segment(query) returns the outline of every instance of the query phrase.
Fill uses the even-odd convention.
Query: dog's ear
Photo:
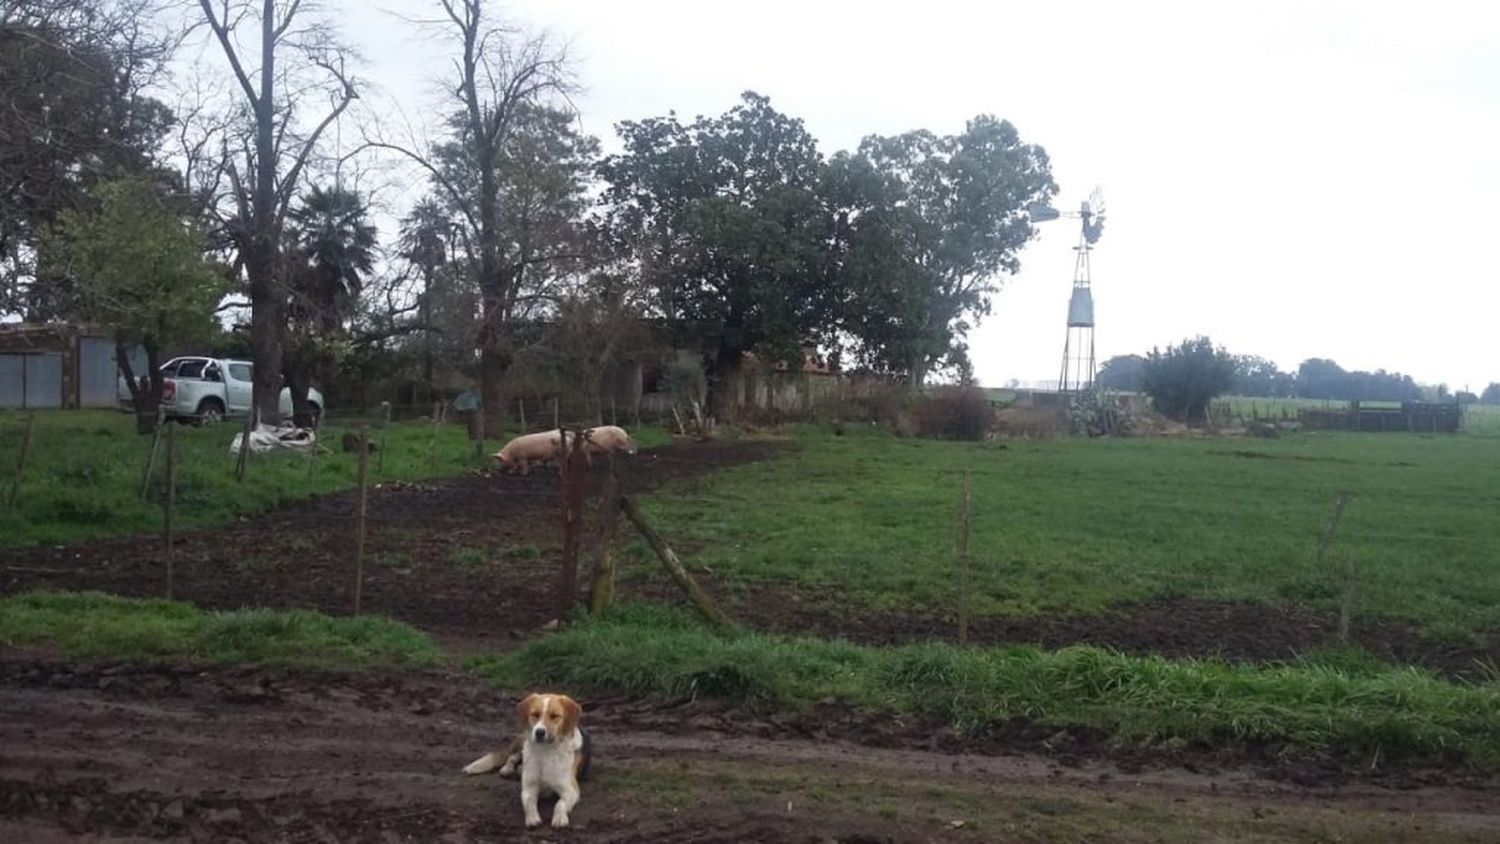
[[[517,706],[517,715],[524,725],[529,725],[529,714],[537,695],[533,693],[528,695],[519,702]]]
[[[570,735],[577,727],[581,717],[582,709],[580,705],[570,697],[560,696],[558,702],[563,711],[563,717],[561,735]]]

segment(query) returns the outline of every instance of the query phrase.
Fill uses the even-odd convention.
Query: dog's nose
[[[536,741],[545,741],[547,735],[546,730],[544,727],[539,726],[533,729],[533,736]]]

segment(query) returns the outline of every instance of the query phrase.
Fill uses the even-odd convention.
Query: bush
[[[931,438],[977,441],[983,439],[994,422],[994,412],[983,391],[969,387],[946,387],[930,392],[914,405],[912,412],[918,435]]]
[[[1151,398],[1157,410],[1171,419],[1189,423],[1207,422],[1207,411],[1210,400],[1230,389],[1236,370],[1236,360],[1221,348],[1216,348],[1208,338],[1201,336],[1167,348],[1165,352],[1153,349],[1147,359],[1143,389]]]

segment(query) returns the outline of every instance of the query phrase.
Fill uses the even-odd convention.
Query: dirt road
[[[158,666],[82,665],[13,654],[0,656],[0,840],[37,842],[91,840],[258,841],[570,841],[583,842],[1172,841],[1243,840],[1500,841],[1500,800],[1492,787],[1426,786],[1407,778],[1398,789],[1366,782],[1311,787],[1237,770],[1145,769],[1027,755],[986,755],[875,747],[819,736],[816,724],[729,717],[711,708],[612,700],[586,701],[598,757],[571,831],[523,831],[515,783],[494,776],[464,777],[457,772],[511,722],[511,698],[463,675],[439,673],[357,674]]]

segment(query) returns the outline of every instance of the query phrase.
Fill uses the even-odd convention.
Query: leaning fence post
[[[170,600],[174,598],[175,584],[174,551],[174,524],[178,463],[176,428],[174,424],[167,430],[164,510],[163,521],[163,535],[166,581],[166,598]]]
[[[368,424],[361,424],[357,465],[357,493],[355,517],[356,541],[356,576],[354,592],[354,614],[361,614],[364,563],[367,528],[367,494],[369,439]]]
[[[970,570],[969,547],[971,501],[971,479],[970,472],[966,470],[962,476],[959,545],[958,641],[960,645],[967,645],[969,637],[970,593]]]
[[[560,405],[558,396],[553,398],[553,414],[554,420],[553,429],[560,429]]]
[[[30,413],[28,417],[17,462],[9,498],[9,506],[12,510],[18,507],[23,474],[27,464],[33,443],[35,428],[35,413]]]
[[[652,547],[671,576],[686,593],[690,600],[702,615],[714,624],[722,628],[733,628],[733,622],[703,591],[687,571],[677,556],[664,540],[647,522],[630,496],[621,496],[620,501],[621,510]]]
[[[143,476],[140,497],[144,501],[149,489],[149,484],[154,470],[163,428],[165,421],[165,408],[158,403],[156,418],[156,424],[154,429]]]

